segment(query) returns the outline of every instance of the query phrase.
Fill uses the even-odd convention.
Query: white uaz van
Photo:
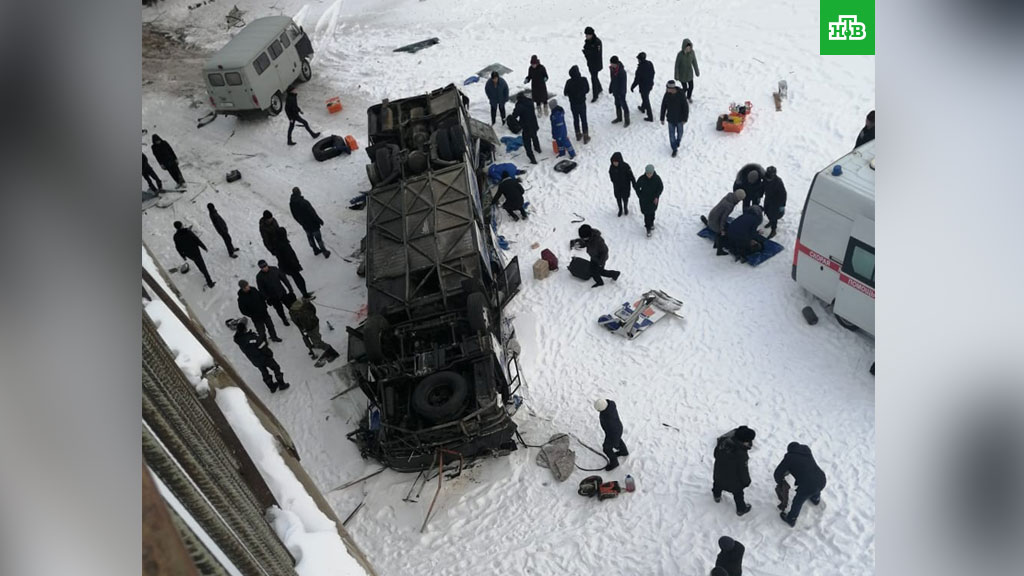
[[[797,283],[827,304],[831,304],[834,315],[841,325],[852,330],[861,329],[873,336],[875,331],[874,305],[875,301],[875,242],[874,231],[875,209],[875,142],[871,141],[855,149],[816,174],[812,182],[802,214],[793,261],[792,276]],[[835,165],[841,165],[841,175],[834,175]]]
[[[282,111],[287,90],[296,82],[309,80],[312,74],[308,58],[313,52],[311,42],[303,30],[288,16],[273,16],[258,19],[251,22],[205,63],[203,73],[211,104],[218,114],[238,114],[249,112],[265,111],[276,116]]]

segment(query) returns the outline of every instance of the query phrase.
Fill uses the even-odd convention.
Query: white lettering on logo
[[[858,21],[856,15],[840,15],[838,21],[828,23],[829,29],[829,40],[843,41],[848,40],[864,40],[866,37],[866,25]]]

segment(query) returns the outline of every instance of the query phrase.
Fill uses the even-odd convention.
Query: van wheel
[[[489,326],[489,321],[486,296],[480,292],[473,292],[467,296],[467,304],[468,320],[471,328],[478,332],[484,332],[488,330]]]
[[[834,315],[837,321],[840,325],[848,330],[855,332],[859,330],[858,326],[846,320],[838,315]]]
[[[270,102],[270,106],[267,112],[272,116],[277,116],[281,112],[283,108],[282,97],[280,92],[276,92],[271,98]]]
[[[363,340],[367,358],[370,362],[375,363],[381,362],[385,359],[384,348],[384,334],[389,328],[388,322],[385,318],[378,316],[369,316],[365,322],[363,328]]]
[[[308,59],[304,58],[301,63],[300,74],[300,79],[302,82],[306,82],[310,80],[312,75],[311,67]]]
[[[456,372],[444,371],[427,376],[416,387],[411,398],[411,407],[414,412],[426,420],[437,423],[450,420],[456,417],[461,413],[465,406],[469,390],[469,386],[465,378]]]

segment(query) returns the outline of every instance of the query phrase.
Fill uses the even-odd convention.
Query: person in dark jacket
[[[600,82],[599,75],[603,68],[603,46],[601,41],[596,35],[593,28],[589,26],[585,28],[585,43],[582,51],[585,56],[587,66],[591,76],[591,81],[593,92],[593,97],[591,102],[596,102],[600,94],[603,90]]]
[[[713,576],[730,576],[727,570],[723,568],[719,567],[713,567],[708,575]]]
[[[278,266],[282,272],[290,276],[304,298],[309,299],[313,298],[312,293],[308,291],[303,277],[300,273],[303,269],[287,237],[287,232],[283,227],[279,227],[276,234],[276,241],[274,253],[278,261]]]
[[[752,204],[760,205],[764,192],[764,181],[765,169],[760,165],[755,163],[751,163],[743,166],[737,174],[732,190],[743,189],[746,195],[743,201],[743,207],[744,211]]]
[[[689,106],[683,94],[678,88],[674,80],[668,80],[666,87],[666,91],[662,101],[660,116],[661,122],[664,126],[667,118],[672,157],[676,157],[683,134],[685,124],[688,120]]]
[[[718,542],[720,549],[716,559],[716,567],[725,569],[727,576],[742,576],[742,561],[745,550],[743,544],[727,536],[722,536]]]
[[[214,228],[223,240],[231,258],[237,258],[238,249],[234,247],[227,225],[216,209],[213,203],[207,203],[210,218]]]
[[[290,326],[284,311],[284,297],[288,294],[294,293],[292,287],[285,274],[281,272],[279,268],[270,266],[266,261],[261,259],[258,263],[259,271],[256,276],[257,287],[267,303],[273,306],[285,326]]]
[[[748,452],[756,435],[755,431],[745,426],[741,426],[718,437],[714,451],[714,462],[712,494],[715,502],[720,502],[722,491],[733,493],[737,515],[742,516],[750,511],[751,506],[745,502],[743,492],[751,483],[748,467]]]
[[[204,261],[201,251],[206,251],[207,247],[189,228],[185,228],[181,221],[176,221],[172,224],[176,230],[173,236],[174,245],[179,255],[184,259],[191,259],[203,275],[206,281],[208,287],[212,287],[216,284],[211,278]]]
[[[709,212],[707,217],[701,216],[701,220],[715,235],[714,247],[718,256],[727,254],[725,247],[725,239],[728,223],[728,218],[734,209],[745,197],[745,191],[741,189],[736,190],[726,194],[714,208]]]
[[[572,242],[576,247],[585,248],[590,258],[590,270],[594,283],[591,288],[603,286],[603,276],[616,281],[620,275],[619,271],[606,270],[605,266],[609,255],[609,251],[600,231],[584,224],[578,228],[578,238]]]
[[[763,221],[763,208],[758,205],[753,205],[744,210],[743,214],[727,225],[725,241],[735,260],[745,262],[750,254],[761,250],[765,239],[756,231]]]
[[[492,71],[491,76],[485,86],[485,93],[490,104],[491,125],[495,125],[497,112],[500,111],[501,122],[505,125],[506,115],[505,105],[509,98],[509,88],[507,82],[501,78],[497,71]]]
[[[276,248],[281,228],[269,210],[265,210],[259,222],[259,229],[263,243],[266,248],[271,254],[276,255]]]
[[[512,176],[508,171],[502,172],[502,179],[492,200],[491,205],[496,205],[503,196],[506,201],[501,205],[514,221],[518,221],[519,217],[514,211],[520,212],[524,220],[529,218],[524,206],[524,189],[517,179]]]
[[[865,143],[872,141],[875,137],[875,111],[871,110],[867,115],[864,126],[856,139],[855,148],[860,146]]]
[[[629,215],[628,206],[631,191],[636,185],[636,179],[629,164],[624,161],[621,152],[616,152],[612,155],[609,171],[609,177],[613,184],[613,191],[618,207],[618,216]]]
[[[623,427],[617,411],[616,403],[608,399],[599,399],[594,402],[594,407],[600,414],[600,423],[605,435],[602,445],[602,449],[608,460],[605,470],[610,472],[619,466],[618,458],[628,456],[629,452],[622,439]]]
[[[642,102],[638,109],[642,112],[646,112],[646,116],[645,120],[649,122],[653,122],[653,114],[649,96],[654,86],[655,70],[652,62],[648,60],[645,52],[640,52],[637,56],[638,64],[630,90],[631,92],[639,86],[642,99]]]
[[[163,191],[162,182],[155,171],[149,163],[147,156],[143,152],[142,157],[142,173],[150,190],[157,194]]]
[[[626,70],[617,56],[611,56],[609,68],[611,78],[609,84],[609,89],[614,98],[616,113],[616,119],[611,123],[623,122],[623,127],[628,127],[630,123],[629,109],[626,98],[628,79]]]
[[[268,310],[267,303],[263,294],[258,289],[251,287],[245,279],[238,281],[237,303],[240,312],[251,320],[259,333],[260,338],[265,339],[269,331],[271,341],[278,342],[282,341],[278,336]]]
[[[544,114],[548,113],[548,94],[546,84],[548,77],[546,69],[540,62],[538,56],[531,56],[530,66],[524,83],[530,83],[531,87],[531,96],[536,106],[538,114],[543,110]]]
[[[294,218],[298,222],[305,232],[309,243],[315,255],[324,254],[326,259],[330,257],[330,251],[325,248],[320,229],[324,223],[307,199],[303,197],[298,187],[293,187],[290,202],[290,211]]]
[[[305,344],[312,354],[312,349],[316,348],[332,355],[338,354],[334,348],[324,342],[320,333],[320,325],[315,306],[308,300],[296,298],[294,294],[285,294],[284,303],[288,308],[291,319],[299,330]]]
[[[157,162],[163,169],[169,173],[176,183],[179,189],[187,186],[179,168],[176,155],[170,145],[156,134],[153,133],[151,149]]]
[[[654,227],[655,215],[658,205],[660,196],[663,191],[663,184],[660,176],[655,173],[654,165],[648,164],[645,168],[645,173],[637,178],[635,188],[641,212],[644,216],[644,224],[648,238],[651,236]]]
[[[574,65],[569,69],[569,78],[566,83],[562,94],[569,99],[570,110],[572,114],[576,140],[582,140],[584,144],[589,143],[590,139],[587,120],[587,107],[586,96],[590,89],[587,79],[582,76],[578,67]]]
[[[247,321],[243,318],[236,325],[236,331],[233,339],[248,359],[260,372],[263,380],[272,393],[290,388],[290,384],[286,383],[280,367],[274,358],[273,352],[269,347],[265,338],[249,330]],[[276,382],[271,378],[271,372],[273,372]]]
[[[286,97],[285,110],[286,116],[289,121],[287,136],[287,141],[288,145],[295,145],[292,136],[293,130],[296,123],[301,124],[313,138],[318,138],[321,134],[312,130],[308,122],[301,116],[302,112],[297,101],[297,95],[293,89],[289,89]]]
[[[815,505],[820,504],[820,493],[826,486],[827,480],[825,474],[817,464],[809,447],[792,441],[787,448],[787,453],[774,472],[774,479],[777,485],[787,485],[786,476],[791,474],[794,478],[796,490],[789,513],[781,512],[779,517],[793,528],[805,501],[809,499]]]
[[[511,116],[518,120],[521,127],[523,143],[527,155],[530,160],[531,164],[538,164],[534,152],[541,152],[538,136],[539,126],[537,117],[532,103],[520,92],[516,98],[515,105]]]
[[[764,194],[764,212],[768,222],[767,226],[771,229],[767,237],[769,239],[773,238],[776,234],[777,230],[778,220],[783,217],[787,198],[787,193],[782,179],[777,176],[777,169],[773,165],[766,168],[763,188]]]
[[[568,135],[564,110],[558,103],[557,99],[552,98],[549,103],[550,107],[550,118],[552,137],[558,149],[557,157],[563,157],[567,152],[570,159],[574,159],[576,154]]]
[[[684,39],[682,45],[681,51],[677,54],[675,65],[675,80],[680,83],[681,89],[683,91],[688,102],[692,103],[692,95],[694,84],[694,76],[699,77],[700,73],[695,53],[693,50],[693,43],[688,39]]]

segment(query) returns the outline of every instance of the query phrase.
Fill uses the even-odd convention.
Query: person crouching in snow
[[[618,458],[628,456],[629,452],[622,439],[623,427],[617,411],[616,402],[606,399],[599,399],[594,402],[594,407],[600,414],[600,423],[605,434],[602,449],[609,461],[604,470],[611,471],[619,466]]]
[[[741,516],[751,511],[751,506],[745,502],[743,490],[751,484],[748,467],[748,452],[756,435],[755,431],[745,426],[741,426],[718,437],[714,453],[713,487],[712,491],[715,502],[720,502],[722,491],[733,493],[737,515]]]
[[[655,215],[658,205],[660,196],[663,190],[663,184],[660,178],[656,173],[653,165],[649,164],[645,167],[645,172],[641,177],[637,178],[635,188],[641,211],[644,216],[644,224],[647,236],[650,237],[654,227]]]
[[[578,228],[578,238],[571,242],[578,247],[585,248],[590,258],[590,270],[594,283],[591,288],[603,286],[602,276],[616,281],[620,275],[620,271],[610,271],[605,269],[609,251],[600,231],[584,224]]]
[[[502,172],[502,179],[491,202],[492,206],[497,204],[500,198],[504,196],[505,202],[501,205],[514,221],[518,221],[519,217],[514,211],[519,211],[524,220],[529,217],[525,209],[524,194],[524,190],[522,186],[516,178],[512,177],[508,171]]]
[[[726,231],[726,241],[730,251],[734,256],[735,260],[746,262],[749,255],[760,251],[763,247],[764,238],[756,231],[763,221],[763,210],[761,206],[753,205],[745,210],[743,214],[728,225]]]
[[[737,205],[745,199],[745,191],[742,189],[738,189],[732,192],[727,193],[711,211],[707,217],[701,215],[701,220],[711,231],[715,233],[714,247],[718,256],[725,255],[728,253],[725,249],[725,239],[728,222],[728,218]]]
[[[558,104],[557,99],[552,98],[549,103],[550,105],[550,117],[552,137],[557,148],[557,156],[562,157],[568,152],[570,159],[575,158],[576,153],[568,136],[564,109]]]

